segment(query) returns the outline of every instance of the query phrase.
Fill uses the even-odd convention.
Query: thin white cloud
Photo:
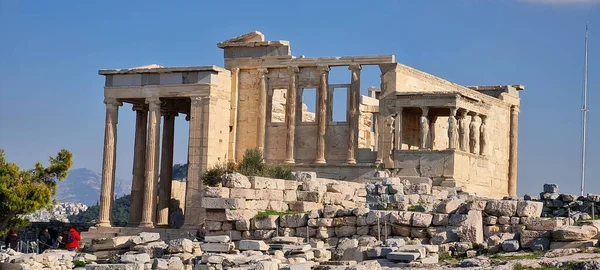
[[[583,5],[596,4],[600,4],[600,0],[520,0],[518,1],[538,4],[559,5]]]

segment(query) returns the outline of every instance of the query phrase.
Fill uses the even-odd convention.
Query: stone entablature
[[[371,178],[377,168],[383,168],[396,175],[429,178],[439,185],[464,187],[470,192],[480,195],[497,197],[516,193],[516,176],[519,99],[518,92],[523,86],[480,86],[464,87],[397,63],[394,55],[356,56],[308,58],[292,56],[289,41],[267,41],[262,33],[256,31],[218,43],[218,47],[224,50],[224,67],[210,66],[166,67],[151,65],[128,69],[99,70],[99,74],[105,76],[106,126],[100,218],[99,226],[109,226],[114,182],[118,109],[124,103],[132,104],[136,115],[136,128],[132,196],[132,205],[140,212],[132,211],[130,224],[148,227],[167,224],[173,211],[167,202],[171,197],[170,177],[175,117],[185,114],[189,122],[188,169],[185,205],[185,225],[193,227],[204,219],[201,173],[214,165],[229,161],[240,162],[245,149],[260,148],[268,163],[285,163],[303,170],[310,170],[332,178],[358,182]],[[361,69],[366,65],[378,65],[381,71],[381,88],[368,88],[368,96],[360,95]],[[332,67],[347,67],[349,75],[346,83],[332,84],[329,75]],[[334,107],[345,102],[347,114],[334,120]],[[314,99],[314,105],[306,105],[307,99]],[[341,90],[343,95],[333,94]]]

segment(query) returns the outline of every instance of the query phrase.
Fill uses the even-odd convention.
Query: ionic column
[[[396,151],[397,150],[401,150],[403,141],[402,140],[402,119],[403,109],[404,108],[400,107],[397,110],[397,114],[396,114],[394,123],[395,131],[394,129],[395,135],[394,142]]]
[[[294,152],[295,142],[296,116],[297,85],[297,74],[299,71],[299,67],[289,67],[288,70],[289,81],[289,85],[287,93],[286,106],[286,115],[285,119],[287,128],[286,147],[286,158],[285,163],[290,164],[294,164],[295,162]]]
[[[326,163],[325,154],[325,144],[327,125],[327,114],[328,80],[328,74],[329,70],[330,70],[328,66],[319,66],[318,69],[320,76],[320,82],[318,90],[318,94],[317,109],[318,112],[317,117],[317,152],[316,156],[315,163],[320,164]]]
[[[356,150],[358,147],[358,134],[359,130],[358,126],[359,118],[360,87],[360,74],[361,66],[357,64],[349,65],[349,70],[351,70],[351,79],[349,105],[348,116],[349,126],[348,149],[347,158],[346,162],[349,164],[356,164]]]
[[[268,73],[268,69],[264,68],[259,68],[258,72],[260,80],[259,99],[259,115],[257,131],[257,145],[260,150],[264,152],[265,140],[267,117],[267,89],[266,74]]]
[[[101,227],[111,227],[111,212],[113,201],[113,197],[112,193],[115,181],[114,169],[116,165],[115,160],[115,156],[117,135],[118,108],[123,103],[114,99],[105,99],[104,102],[106,105],[105,132],[103,161],[102,174],[101,191],[99,211],[99,221],[97,225]]]
[[[459,127],[459,147],[461,151],[469,152],[469,124],[467,121],[468,111],[466,110],[461,110],[460,112]]]
[[[456,117],[457,109],[458,108],[452,107],[450,109],[450,114],[448,120],[448,137],[449,141],[448,148],[451,149],[456,149],[457,145],[457,136],[458,130]]]
[[[471,121],[469,126],[470,134],[470,152],[474,154],[479,154],[480,150],[479,139],[480,134],[479,133],[479,126],[478,119],[479,117],[477,113],[473,113],[475,114],[471,117]]]
[[[174,132],[175,118],[178,114],[174,112],[164,111],[162,114],[164,123],[161,155],[160,182],[159,194],[158,213],[157,225],[168,225],[170,213],[169,209],[171,197],[173,162]]]
[[[508,186],[508,192],[510,196],[516,196],[517,192],[517,175],[518,143],[518,118],[520,109],[517,105],[511,106],[510,127],[509,157]]]
[[[422,111],[422,114],[420,118],[420,136],[421,142],[420,149],[426,149],[428,148],[429,136],[429,123],[428,114],[429,108],[427,107],[421,107]]]
[[[488,149],[488,139],[489,141],[487,130],[487,121],[488,117],[484,115],[480,115],[481,120],[482,120],[480,128],[480,154],[483,155],[487,155]]]
[[[141,220],[141,211],[133,211],[133,209],[141,209],[143,204],[144,181],[144,177],[146,158],[146,147],[147,125],[147,119],[148,115],[147,108],[141,105],[134,105],[132,109],[136,112],[136,123],[134,147],[133,174],[130,209],[132,209],[129,214],[129,226],[137,226]]]
[[[142,211],[142,218],[139,227],[153,227],[155,219],[156,199],[157,195],[156,188],[158,181],[159,148],[160,138],[160,109],[161,101],[156,97],[151,98],[147,98],[145,103],[149,104],[148,131],[146,153],[146,168],[144,186],[144,195]]]

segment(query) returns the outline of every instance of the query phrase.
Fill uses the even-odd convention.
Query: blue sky
[[[75,154],[74,168],[84,167],[101,171],[104,128],[103,78],[97,74],[97,69],[134,67],[154,63],[166,66],[199,65],[222,65],[222,52],[215,43],[252,30],[262,31],[270,40],[290,40],[293,54],[310,57],[329,56],[394,54],[399,62],[463,85],[523,84],[519,148],[519,194],[537,194],[545,182],[557,183],[563,192],[578,193],[580,177],[580,139],[583,57],[583,40],[586,20],[590,22],[590,98],[587,193],[600,193],[600,113],[600,26],[600,0],[468,0],[392,1],[131,1],[24,1],[0,0],[0,146],[5,149],[8,159],[28,168],[65,147]],[[130,105],[121,107],[118,130],[117,177],[130,179],[135,115]],[[176,123],[175,162],[185,162],[187,123],[179,116]],[[375,67],[363,68],[362,90],[371,85],[379,85],[379,70]],[[346,70],[331,71],[333,83],[348,83],[350,73]]]

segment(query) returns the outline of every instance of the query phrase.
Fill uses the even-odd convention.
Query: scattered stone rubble
[[[54,221],[69,222],[68,217],[71,215],[75,215],[85,211],[89,208],[87,206],[81,203],[63,202],[59,202],[53,206],[53,208],[50,212],[46,209],[42,209],[37,212],[32,214],[24,215],[24,217],[29,219],[32,222],[47,222]]]
[[[433,187],[427,180],[384,177],[375,183],[352,183],[318,178],[312,173],[296,172],[294,181],[244,176],[236,173],[223,175],[223,186],[204,188],[202,205],[207,208],[206,222],[208,235],[202,243],[183,238],[161,238],[161,234],[144,232],[131,236],[123,235],[93,240],[84,247],[94,255],[60,255],[76,257],[87,262],[86,269],[273,269],[303,270],[308,269],[382,269],[402,267],[430,267],[440,263],[440,258],[457,257],[469,257],[454,266],[471,267],[489,265],[489,259],[479,255],[496,253],[517,254],[524,251],[579,250],[597,246],[600,222],[576,220],[569,217],[543,217],[550,212],[557,213],[548,204],[550,193],[558,193],[556,186],[546,185],[540,201],[527,195],[524,199],[507,198],[503,200],[488,199],[468,195],[458,189]],[[14,255],[2,255],[2,262],[28,263],[34,269],[41,269],[54,260],[45,255],[22,256],[16,260]],[[552,206],[557,205],[556,200],[569,200],[568,196],[560,195],[552,200]],[[66,262],[59,263],[62,268],[68,269],[73,266]],[[590,202],[591,195],[574,201]],[[578,207],[570,213],[583,210]]]

